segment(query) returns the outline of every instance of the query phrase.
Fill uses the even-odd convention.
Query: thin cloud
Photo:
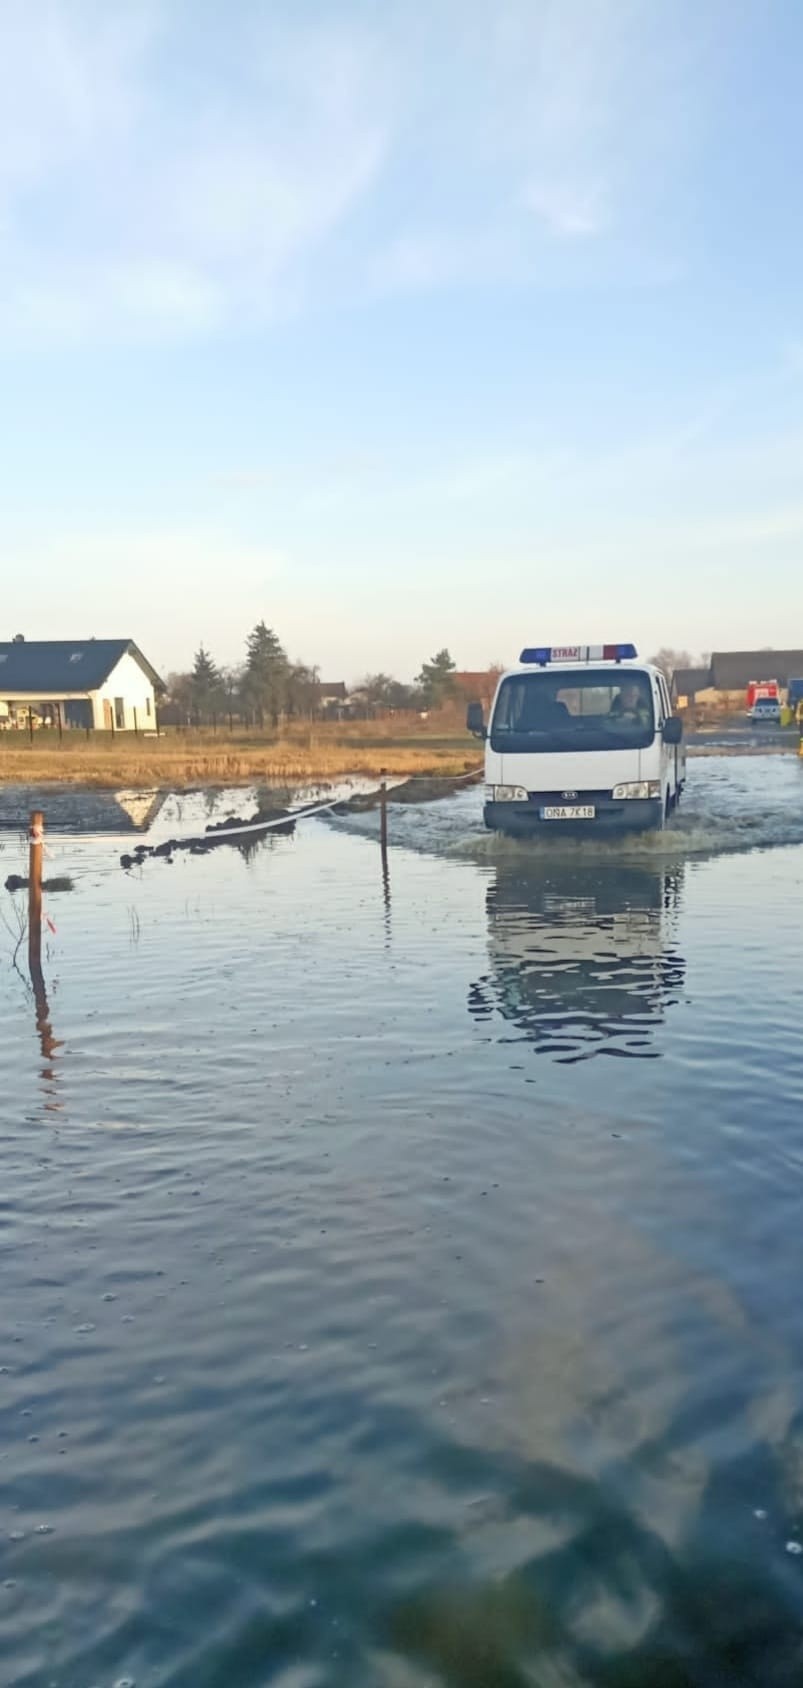
[[[216,484],[229,488],[241,490],[257,490],[267,487],[275,487],[279,478],[277,472],[269,469],[241,469],[233,468],[226,470],[219,471],[212,477]]]
[[[596,237],[621,224],[625,226],[654,193],[660,164],[683,154],[686,134],[693,128],[688,88],[682,129],[675,120],[674,109],[683,58],[665,6],[642,7],[633,0],[545,0],[537,7],[522,1],[502,10],[492,45],[493,74],[501,79],[506,92],[490,134],[490,144],[519,164],[523,177],[523,201],[546,231],[563,238]]]
[[[695,135],[696,77],[684,78],[681,122],[677,87],[697,50],[690,25],[679,32],[665,0],[646,8],[635,0],[472,0],[438,0],[415,14],[399,0],[369,11],[347,0],[315,10],[245,4],[196,19],[191,7],[144,0],[134,8],[110,7],[105,0],[5,0],[0,78],[0,322],[5,340],[203,336],[284,319],[310,306],[471,284],[555,284],[583,251],[583,280],[594,280],[588,254],[605,250],[606,281],[673,272],[656,205]]]
[[[788,343],[785,349],[785,360],[788,370],[795,374],[803,374],[803,338],[795,338]]]
[[[543,182],[530,183],[524,194],[525,204],[558,236],[568,238],[582,238],[595,236],[604,232],[609,222],[605,191],[599,187],[595,189],[588,185],[579,187],[561,181]]]
[[[186,593],[188,581],[206,571],[226,570],[226,577],[248,582],[274,579],[287,569],[287,556],[269,546],[246,541],[222,528],[169,526],[139,528],[133,525],[76,528],[56,535],[6,533],[3,537],[3,550],[20,562],[67,579],[73,591],[77,571],[88,577],[95,571],[112,572],[111,591],[120,595],[125,581],[130,581],[135,596],[146,578],[167,590],[172,583],[180,593]]]
[[[433,290],[468,281],[474,284],[526,278],[532,267],[516,243],[504,232],[460,236],[423,230],[400,235],[370,261],[368,272],[369,288],[381,292],[413,292]]]
[[[444,3],[429,15],[452,22],[451,95],[444,99],[442,82],[430,84],[430,98],[409,95],[416,63],[437,44],[436,21],[429,43],[418,33],[403,65],[412,116],[396,138],[397,154],[406,151],[421,175],[420,216],[387,234],[370,266],[373,287],[400,293],[467,285],[554,285],[565,274],[579,278],[574,248],[582,248],[584,284],[600,274],[622,286],[674,282],[683,267],[670,249],[663,203],[679,184],[697,133],[702,48],[690,27],[680,37],[666,4],[645,8],[633,0],[509,0],[495,8],[467,0],[458,8]],[[602,249],[596,272],[588,262],[589,249]]]
[[[0,77],[0,299],[6,332],[73,334],[129,331],[206,332],[231,320],[257,319],[288,308],[294,265],[309,254],[346,218],[380,172],[389,140],[382,60],[373,38],[347,24],[279,29],[236,10],[193,41],[193,78],[179,75],[187,48],[178,12],[157,15],[144,9],[134,28],[111,24],[96,4],[27,3],[4,15],[4,52]]]

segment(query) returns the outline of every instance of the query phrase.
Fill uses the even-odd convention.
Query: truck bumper
[[[580,820],[542,820],[540,802],[487,802],[484,807],[485,828],[515,837],[568,835],[578,837],[608,836],[660,828],[663,821],[663,804],[660,798],[597,801],[595,818]]]

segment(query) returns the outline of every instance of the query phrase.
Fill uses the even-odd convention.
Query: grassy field
[[[276,734],[220,730],[216,733],[170,731],[158,737],[95,733],[88,739],[80,732],[65,733],[62,744],[56,732],[37,730],[32,741],[19,732],[0,734],[0,783],[72,784],[106,789],[163,787],[178,790],[202,786],[231,786],[255,781],[285,783],[315,781],[350,774],[372,776],[384,770],[393,775],[429,774],[458,775],[482,763],[482,747],[454,722],[412,719],[356,723],[291,724]]]
[[[483,747],[464,730],[455,715],[421,720],[417,715],[373,722],[290,724],[277,733],[221,729],[217,732],[168,730],[158,738],[131,734],[65,733],[61,744],[55,731],[36,730],[31,743],[26,733],[0,733],[0,784],[80,785],[102,789],[161,788],[185,790],[201,786],[233,786],[255,782],[285,784],[313,782],[346,775],[377,776],[383,769],[394,776],[426,775],[457,776],[483,763]],[[797,750],[797,734],[785,734],[769,743],[752,744],[745,729],[709,747],[706,734],[689,734],[689,755],[721,755],[725,747],[737,754],[765,754],[770,750]]]

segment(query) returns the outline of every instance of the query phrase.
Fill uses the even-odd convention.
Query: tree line
[[[423,664],[420,673],[410,685],[382,672],[367,675],[356,689],[370,705],[393,710],[429,710],[441,707],[454,695],[456,684],[456,666],[448,650],[444,648]]]
[[[184,724],[204,725],[226,717],[262,727],[268,724],[276,727],[282,718],[311,718],[320,710],[322,695],[319,668],[302,661],[292,661],[276,632],[261,619],[247,636],[243,663],[228,667],[219,665],[204,643],[199,644],[190,672],[169,674],[165,701]],[[454,694],[456,666],[446,647],[424,664],[412,685],[381,672],[367,675],[356,691],[367,707],[392,710],[429,710],[442,706]]]
[[[262,726],[268,721],[277,724],[283,714],[301,714],[312,711],[318,677],[315,669],[302,662],[291,662],[276,632],[261,619],[247,637],[244,662],[228,667],[219,665],[203,642],[197,647],[191,672],[169,674],[166,701],[186,723],[204,724],[221,716],[236,717]]]
[[[166,700],[182,722],[203,725],[226,717],[257,726],[276,725],[284,718],[312,718],[321,710],[322,696],[319,667],[289,657],[277,633],[262,618],[247,636],[243,663],[228,667],[219,665],[203,642],[197,647],[191,672],[170,674]],[[352,693],[370,710],[427,712],[442,707],[454,696],[456,688],[456,665],[445,647],[422,664],[419,674],[408,684],[382,671],[366,675]],[[663,648],[651,659],[670,679],[675,669],[694,666],[688,652]],[[499,668],[490,664],[489,677],[498,674]]]

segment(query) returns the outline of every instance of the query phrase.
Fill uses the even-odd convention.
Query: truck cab
[[[516,835],[572,831],[589,837],[664,827],[679,801],[685,780],[685,755],[680,718],[673,715],[665,675],[654,666],[638,662],[635,645],[618,644],[598,646],[535,647],[523,649],[519,664],[500,677],[487,727],[479,704],[469,706],[468,728],[486,741],[484,822],[489,829]]]

